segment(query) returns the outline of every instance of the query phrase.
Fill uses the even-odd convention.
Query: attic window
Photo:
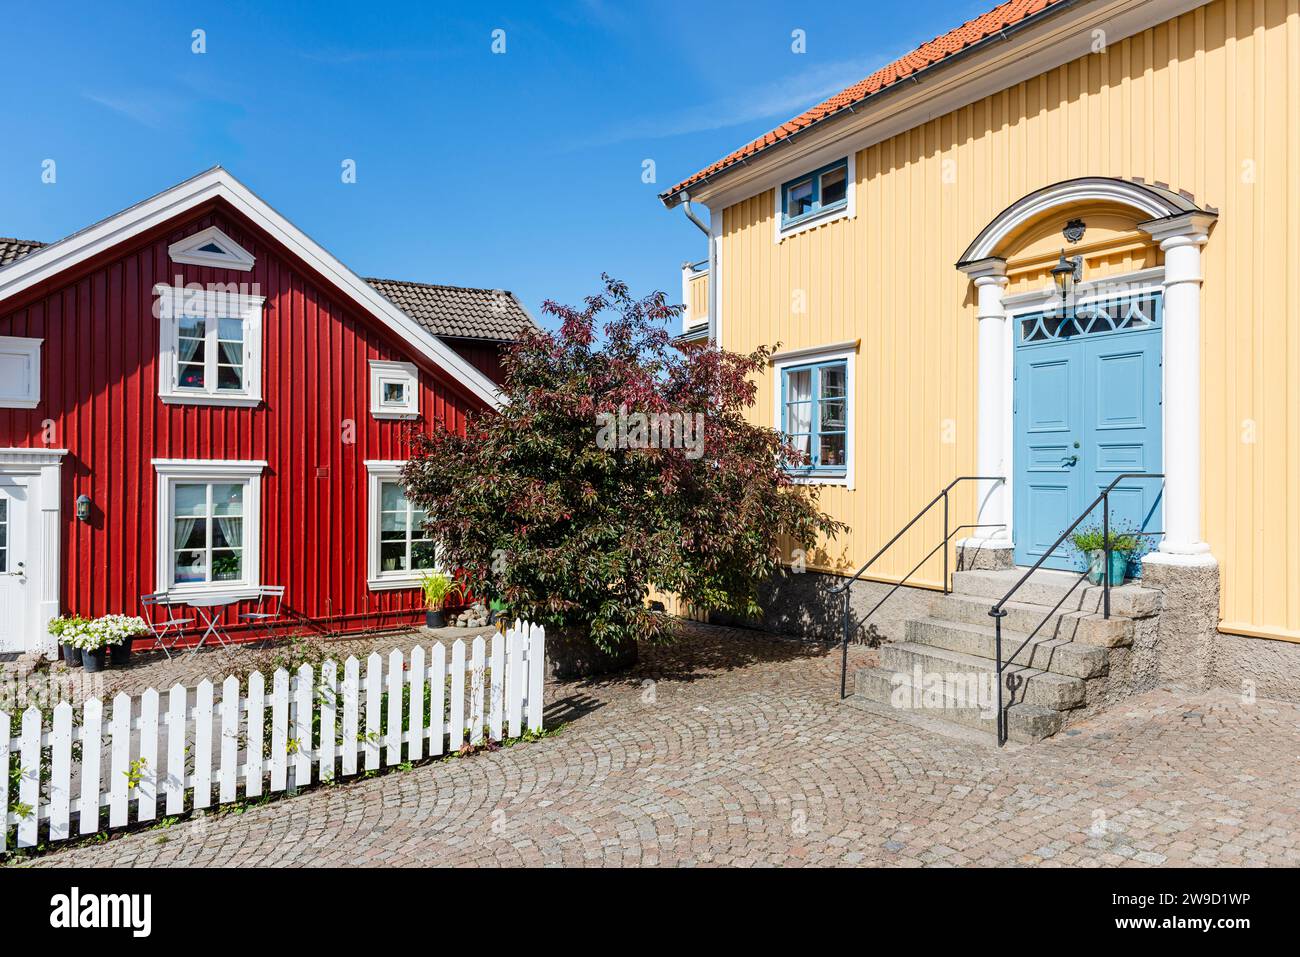
[[[215,225],[169,246],[169,256],[173,262],[247,271],[254,266],[255,258]]]
[[[418,370],[414,364],[379,360],[370,360],[371,412],[376,419],[410,419],[419,415]]]

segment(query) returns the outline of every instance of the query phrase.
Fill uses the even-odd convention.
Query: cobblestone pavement
[[[691,626],[678,646],[646,653],[636,672],[618,680],[547,685],[548,722],[569,721],[562,733],[533,743],[304,794],[234,815],[216,816],[39,857],[38,865],[152,865],[739,865],[1300,865],[1300,706],[1261,700],[1251,705],[1226,692],[1191,695],[1167,689],[1140,696],[1041,745],[1006,752],[969,740],[951,738],[837,703],[838,651],[734,630]],[[855,647],[853,665],[866,664],[875,653]]]

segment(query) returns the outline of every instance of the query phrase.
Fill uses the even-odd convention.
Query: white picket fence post
[[[0,712],[0,852],[10,849],[10,830],[15,829],[18,849],[37,846],[43,823],[50,842],[156,819],[161,809],[169,817],[230,802],[311,785],[314,766],[318,782],[357,775],[362,752],[366,771],[455,752],[465,745],[513,738],[543,728],[544,629],[516,620],[505,632],[452,643],[450,653],[442,643],[367,657],[364,678],[355,656],[343,662],[341,683],[336,662],[324,662],[318,676],[305,664],[292,676],[280,669],[272,676],[269,741],[265,680],[261,672],[250,673],[243,697],[237,677],[221,681],[218,701],[212,680],[202,680],[193,691],[175,684],[164,695],[151,687],[136,698],[118,693],[109,704],[106,729],[105,705],[91,697],[78,708],[65,701],[56,704],[48,730],[40,708],[29,707],[19,716]],[[9,777],[17,767],[17,787],[10,791]],[[319,740],[312,740],[318,714]]]

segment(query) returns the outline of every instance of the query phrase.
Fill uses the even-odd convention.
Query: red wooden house
[[[176,601],[235,600],[224,618],[236,623],[263,586],[284,586],[286,615],[296,625],[339,631],[408,625],[420,617],[419,570],[434,563],[418,513],[406,502],[396,478],[413,428],[464,428],[466,419],[496,406],[500,350],[533,323],[510,293],[360,278],[225,171],[217,167],[51,245],[0,239],[0,652],[54,649],[44,625],[57,614],[140,613],[140,595],[162,591]]]

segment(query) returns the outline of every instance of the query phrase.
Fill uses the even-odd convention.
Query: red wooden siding
[[[456,338],[446,338],[442,340],[468,362],[494,382],[503,382],[502,358],[509,344],[487,340]]]
[[[73,275],[60,276],[13,308],[0,304],[0,334],[42,338],[42,403],[34,410],[0,409],[0,447],[64,447],[62,506],[65,518],[62,563],[65,611],[87,615],[138,613],[138,595],[155,590],[155,458],[264,460],[260,550],[262,583],[287,585],[286,604],[300,617],[346,630],[411,621],[421,606],[415,589],[372,592],[367,588],[367,459],[405,459],[409,445],[406,423],[374,420],[369,413],[369,359],[412,361],[420,364],[422,429],[440,419],[458,432],[482,404],[372,319],[318,282],[308,268],[238,214],[223,207],[190,214],[171,228],[128,243]],[[153,313],[155,283],[175,284],[177,275],[186,283],[252,283],[266,300],[263,316],[263,403],[255,409],[168,405],[157,399],[159,324]],[[168,244],[215,224],[257,258],[248,273],[173,263],[168,259]],[[73,502],[84,492],[95,505],[90,524],[75,521]]]

